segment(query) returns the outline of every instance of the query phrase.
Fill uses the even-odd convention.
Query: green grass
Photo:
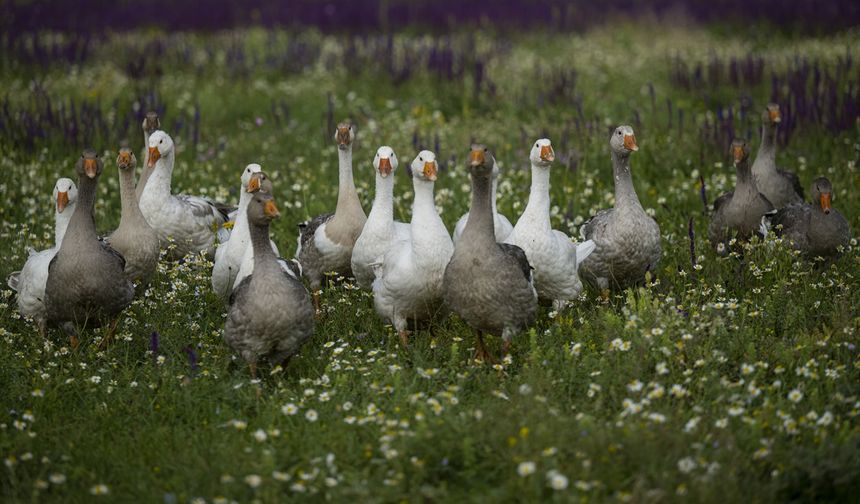
[[[201,260],[162,264],[151,290],[124,313],[117,342],[102,352],[95,332],[73,353],[58,330],[42,342],[34,326],[18,317],[13,292],[2,290],[0,337],[0,497],[6,501],[92,502],[95,485],[105,484],[116,502],[277,501],[287,498],[374,501],[562,501],[699,502],[849,500],[860,488],[860,359],[856,348],[860,326],[860,257],[855,244],[841,259],[830,265],[804,263],[776,239],[750,245],[744,261],[717,258],[708,245],[697,177],[704,176],[710,201],[734,183],[725,147],[701,141],[697,129],[707,116],[703,93],[675,90],[668,81],[669,57],[678,54],[690,63],[757,52],[771,68],[784,68],[797,53],[830,65],[858,41],[853,31],[823,39],[734,37],[701,29],[670,29],[630,25],[577,36],[528,34],[506,39],[505,54],[492,56],[492,37],[478,37],[477,52],[488,51],[486,73],[497,94],[475,93],[470,76],[450,83],[420,71],[398,86],[377,66],[353,73],[321,61],[305,72],[285,74],[265,67],[248,76],[220,60],[232,40],[258,51],[267,43],[264,33],[175,35],[169,40],[197,51],[212,47],[214,56],[201,72],[161,62],[162,77],[129,80],[122,62],[158,33],[117,34],[95,45],[95,57],[80,67],[39,67],[21,61],[4,63],[0,80],[11,105],[27,106],[33,78],[56,99],[97,99],[125,111],[140,90],[154,88],[168,105],[166,125],[200,107],[200,144],[179,134],[174,189],[235,201],[240,172],[248,162],[259,162],[272,177],[282,217],[273,225],[273,236],[285,255],[294,249],[298,221],[335,207],[337,155],[326,125],[327,92],[334,97],[334,121],[351,116],[359,127],[354,170],[366,211],[372,199],[371,161],[377,145],[392,145],[404,165],[414,157],[413,132],[430,148],[438,135],[444,168],[437,183],[437,201],[449,230],[468,205],[468,178],[462,162],[471,138],[493,147],[503,167],[498,208],[514,221],[526,204],[529,186],[527,151],[534,139],[548,134],[560,157],[576,159],[575,168],[553,167],[553,226],[570,231],[593,212],[611,204],[612,180],[606,139],[609,125],[634,122],[634,110],[641,113],[632,171],[640,198],[662,227],[664,255],[653,286],[619,293],[604,302],[593,291],[561,315],[542,310],[533,328],[515,340],[510,361],[492,368],[470,362],[474,344],[469,329],[457,318],[439,321],[434,336],[421,332],[407,351],[373,313],[371,295],[341,284],[324,290],[326,313],[313,338],[287,368],[252,384],[247,368],[223,343],[224,308],[208,287],[211,264]],[[33,152],[7,139],[0,140],[0,184],[3,194],[0,252],[2,277],[24,264],[26,247],[45,248],[54,239],[50,195],[55,178],[69,175],[82,147],[56,135],[40,140]],[[822,173],[835,184],[834,205],[860,230],[857,128],[836,135],[804,126],[779,153],[778,162],[797,171],[805,185]],[[538,105],[531,97],[548,91],[540,72],[574,69],[585,117],[598,119],[593,128],[572,128],[575,106],[567,99]],[[99,187],[97,226],[108,231],[120,221],[117,170],[109,161]],[[123,137],[140,149],[140,133],[115,125],[96,147],[112,160]],[[731,104],[746,92],[761,107],[770,93],[767,79],[756,89],[719,88],[709,95]],[[402,168],[396,176],[396,216],[408,221],[412,186]],[[688,131],[666,128],[665,99],[686,110]],[[342,40],[307,32],[299,35],[337,53]],[[691,268],[687,222],[693,218],[698,269]],[[290,112],[277,126],[271,103],[287,102]],[[153,329],[161,333],[158,356],[148,352]],[[192,374],[185,348],[193,347],[200,367]],[[652,115],[647,84],[653,83],[658,106]],[[414,44],[412,36],[397,36],[396,44]]]

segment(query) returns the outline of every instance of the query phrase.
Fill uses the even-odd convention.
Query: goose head
[[[159,159],[172,153],[174,149],[174,144],[171,137],[168,134],[161,130],[157,130],[150,135],[148,148],[149,158],[148,167],[154,167],[156,163]]]
[[[144,131],[149,134],[159,129],[160,129],[160,120],[157,112],[153,111],[148,111],[143,121],[142,126]]]
[[[259,181],[255,182],[253,180],[255,175],[263,171],[260,165],[255,163],[251,163],[246,166],[242,173],[241,180],[241,187],[247,192],[251,193],[259,189]],[[252,190],[252,184],[256,185]]]
[[[749,149],[745,141],[741,139],[736,139],[732,141],[731,152],[734,165],[737,166],[747,161],[749,156]]]
[[[438,167],[435,154],[431,151],[427,150],[422,150],[411,163],[410,168],[410,172],[412,176],[425,181],[434,181],[437,179]]]
[[[830,214],[832,209],[831,207],[832,195],[832,186],[830,181],[825,177],[819,177],[813,181],[811,191],[814,203],[818,203],[822,212],[825,214]]]
[[[543,138],[536,141],[531,150],[530,155],[530,159],[533,165],[545,168],[549,168],[555,159],[555,155],[549,139]]]
[[[84,150],[81,156],[78,160],[75,167],[77,175],[81,178],[85,178],[94,179],[101,175],[103,168],[103,163],[96,153],[94,149],[89,148]]]
[[[470,147],[469,164],[469,169],[472,176],[484,178],[489,177],[494,177],[498,172],[495,159],[491,151],[485,145],[475,143]]]
[[[53,197],[55,204],[56,213],[63,213],[65,209],[71,206],[73,209],[77,199],[78,192],[76,186],[72,180],[68,178],[59,178],[56,183],[53,190]]]
[[[133,152],[130,148],[126,147],[121,147],[117,159],[117,164],[118,168],[122,171],[129,170],[129,169],[134,170],[136,167],[136,158]]]
[[[350,148],[355,138],[355,128],[349,121],[345,121],[338,124],[335,133],[334,138],[340,150],[346,150]]]
[[[393,149],[387,146],[381,146],[378,150],[374,158],[373,165],[375,169],[381,177],[386,178],[398,167],[398,161]]]
[[[779,105],[775,103],[769,103],[766,108],[762,114],[762,121],[764,125],[772,128],[777,126],[781,121],[781,113]]]
[[[265,172],[260,171],[254,173],[251,178],[247,188],[247,192],[250,193],[265,192],[263,193],[273,194],[273,186],[271,180]]]
[[[280,213],[271,194],[259,190],[254,196],[248,206],[247,213],[248,219],[251,224],[257,226],[264,225],[268,225],[271,221],[280,216]]]
[[[613,152],[622,156],[628,156],[630,153],[638,151],[638,147],[632,126],[627,125],[620,125],[613,132],[610,139],[610,146]]]

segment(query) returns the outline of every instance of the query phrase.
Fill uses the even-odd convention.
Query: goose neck
[[[615,190],[615,207],[641,207],[632,180],[629,155],[620,155],[613,151],[611,155],[613,164],[613,174]]]
[[[476,244],[495,243],[494,222],[492,211],[491,196],[491,188],[492,184],[489,177],[472,175],[471,180],[471,202],[469,216],[461,241]]]

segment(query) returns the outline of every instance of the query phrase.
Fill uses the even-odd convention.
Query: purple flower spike
[[[150,338],[150,351],[152,352],[153,356],[157,355],[159,347],[159,333],[156,331],[152,331]]]

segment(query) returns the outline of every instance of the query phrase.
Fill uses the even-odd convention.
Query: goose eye
[[[484,152],[488,152],[488,148],[486,148],[485,147]]]

